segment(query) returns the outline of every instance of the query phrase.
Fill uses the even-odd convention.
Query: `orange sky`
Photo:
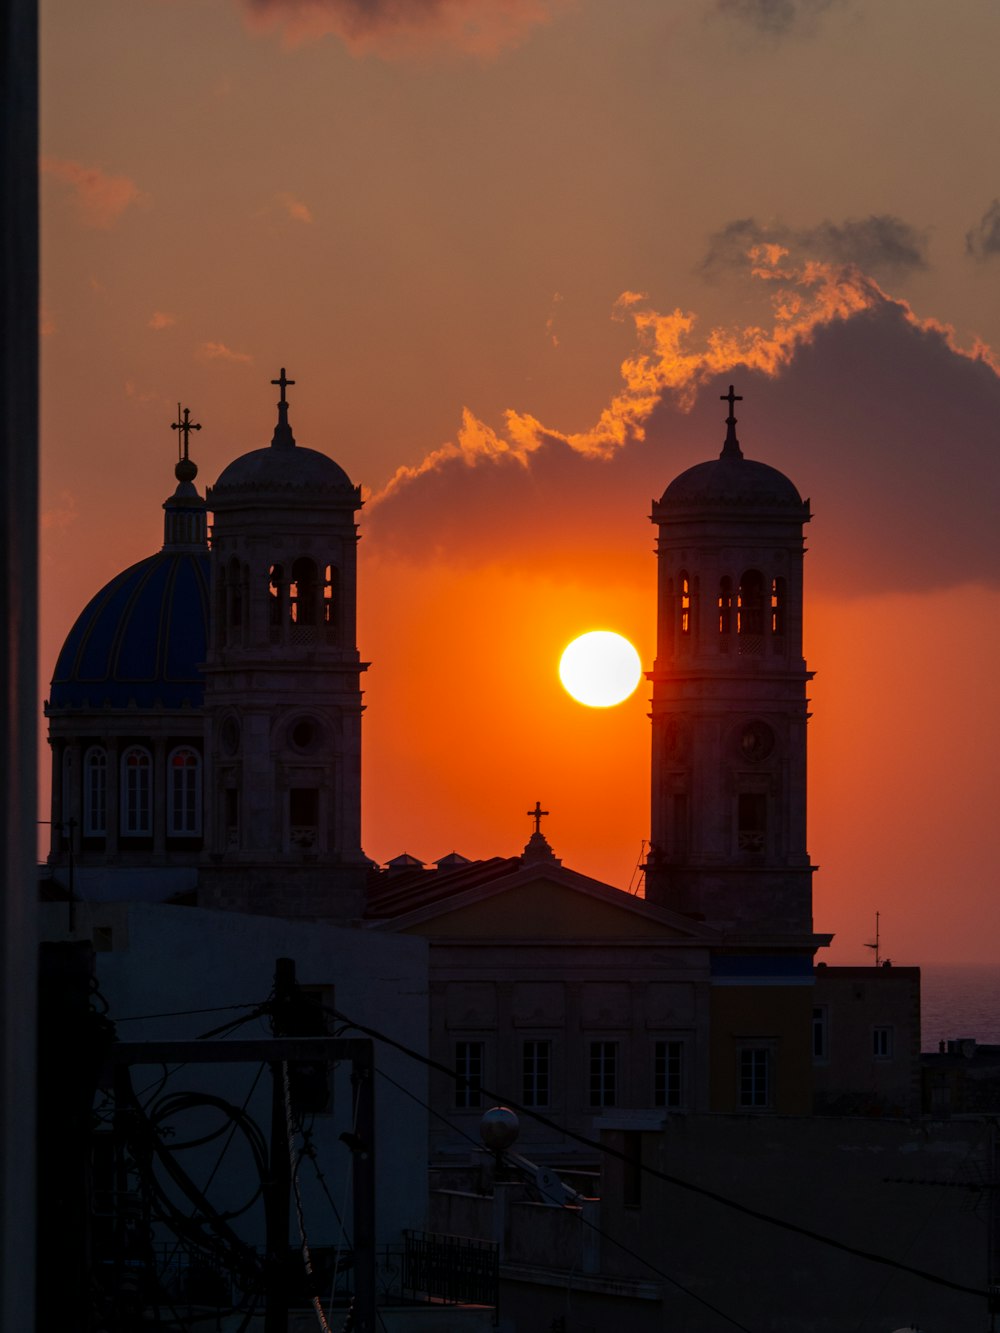
[[[992,667],[1000,636],[1000,545],[996,542],[1000,405],[1000,177],[994,164],[1000,117],[994,91],[1000,12],[988,1],[885,0],[884,5],[637,0],[625,8],[588,0],[401,0],[392,6],[351,0],[96,0],[43,15],[43,682],[76,612],[119,568],[157,549],[176,442],[168,427],[182,398],[205,427],[196,440],[202,485],[233,457],[270,439],[277,368],[288,366],[297,440],[333,454],[372,498],[362,515],[360,648],[367,659],[364,844],[373,857],[512,854],[531,832],[525,811],[541,798],[551,842],[567,864],[627,888],[648,830],[648,740],[644,686],[620,709],[587,711],[565,697],[554,674],[564,642],[594,626],[625,632],[651,666],[655,575],[648,505],[679,470],[718,452],[724,432],[719,384],[736,381],[744,452],[783,468],[811,500],[805,642],[812,686],[810,827],[818,928],[836,932],[835,961],[862,961],[878,908],[887,953],[901,963],[993,958],[998,917],[993,823],[1000,719]]]

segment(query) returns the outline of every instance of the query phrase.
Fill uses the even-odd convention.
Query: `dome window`
[[[721,579],[718,600],[718,626],[720,635],[728,637],[731,633],[732,627],[732,611],[733,605],[732,580],[726,576]]]
[[[680,631],[682,635],[689,635],[691,631],[691,586],[687,572],[682,571],[680,575]]]
[[[277,563],[270,566],[268,592],[270,638],[272,642],[280,641],[281,629],[286,617],[286,601],[287,591],[283,566]]]
[[[325,568],[324,575],[322,612],[323,622],[327,629],[328,634],[332,634],[336,629],[339,594],[339,569],[329,564]]]
[[[167,814],[168,824],[168,835],[175,837],[191,837],[201,835],[201,760],[197,752],[190,747],[180,747],[171,751],[168,760]]]
[[[90,746],[84,756],[83,792],[83,832],[85,837],[105,837],[107,830],[107,754],[104,748],[99,746]]]
[[[741,577],[737,598],[737,632],[740,638],[740,654],[745,655],[759,655],[763,650],[764,618],[764,582],[759,570],[747,570]]]
[[[773,635],[783,637],[786,632],[786,609],[787,599],[785,578],[779,578],[772,579],[770,604],[771,630]]]
[[[315,562],[307,557],[299,557],[292,565],[289,593],[289,612],[291,623],[299,627],[311,627],[317,624],[317,610],[318,574]]]
[[[142,747],[132,745],[122,754],[121,812],[121,832],[123,836],[149,836],[152,830],[151,809],[152,769],[150,753]]]

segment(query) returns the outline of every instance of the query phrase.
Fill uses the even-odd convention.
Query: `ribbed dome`
[[[356,490],[346,472],[328,456],[318,451],[300,446],[278,447],[273,445],[252,451],[237,458],[224,469],[211,491],[212,497],[217,497],[220,491],[247,489],[257,491],[309,490],[342,491],[353,496]]]
[[[51,685],[50,710],[77,708],[164,708],[201,707],[204,687],[199,668],[207,656],[209,593],[209,557],[207,552],[164,550],[134,565],[117,576],[93,598],[76,621],[60,652]]]
[[[752,507],[758,509],[801,509],[804,503],[796,487],[786,475],[766,464],[730,454],[694,466],[681,473],[666,488],[659,503],[666,508],[689,510],[696,509],[719,509],[727,511],[737,508]]]

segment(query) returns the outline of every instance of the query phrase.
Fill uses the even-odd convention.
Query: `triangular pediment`
[[[373,928],[420,935],[431,938],[509,940],[520,939],[564,941],[660,939],[702,945],[715,941],[717,933],[709,927],[649,903],[644,899],[557,865],[534,866],[525,864],[500,878],[463,888],[459,883],[453,893],[386,919],[369,923]]]

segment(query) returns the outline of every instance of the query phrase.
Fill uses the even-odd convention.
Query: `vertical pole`
[[[278,1061],[270,1062],[272,1085],[269,1167],[266,1217],[267,1245],[265,1316],[264,1333],[288,1333],[288,1249],[290,1210],[291,1170],[286,1115],[285,1086],[285,1063]],[[286,1015],[296,987],[294,960],[278,958],[275,965],[272,1029],[275,1036],[286,1035]]]
[[[37,922],[36,863],[37,608],[38,410],[38,271],[37,0],[0,0],[0,237],[0,524],[0,697],[0,761],[5,779],[0,784],[0,1329],[31,1329],[34,1323],[35,1181],[35,1029]]]
[[[355,1103],[356,1136],[361,1141],[354,1151],[353,1163],[355,1286],[355,1327],[359,1333],[376,1333],[375,1178],[375,1117],[373,1044],[370,1040],[360,1044],[362,1051],[354,1056],[352,1068],[352,1085]]]

